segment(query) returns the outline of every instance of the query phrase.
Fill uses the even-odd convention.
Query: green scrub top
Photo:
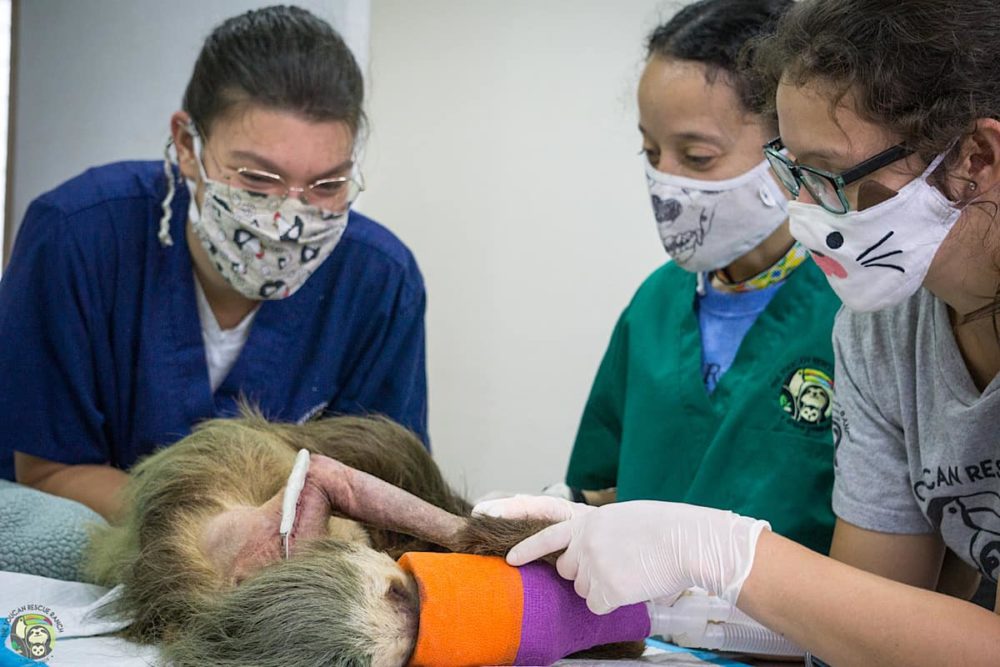
[[[708,396],[701,374],[701,339],[695,303],[696,276],[669,262],[646,279],[618,321],[588,399],[571,456],[567,478],[568,486],[596,490],[617,487],[617,500],[652,499],[681,502],[724,509],[769,521],[775,531],[823,554],[829,551],[834,521],[831,503],[834,452],[831,425],[833,406],[833,355],[830,332],[840,303],[817,266],[808,260],[789,276],[743,338],[733,363]]]

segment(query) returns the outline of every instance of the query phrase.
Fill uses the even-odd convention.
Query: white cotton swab
[[[282,542],[286,560],[289,556],[289,535],[294,525],[299,497],[303,489],[310,463],[310,452],[305,449],[300,449],[297,455],[286,485],[282,503],[282,515],[279,527],[279,532]]]

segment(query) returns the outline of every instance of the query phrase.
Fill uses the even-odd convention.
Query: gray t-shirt
[[[834,326],[836,403],[832,422],[836,448],[833,508],[838,517],[863,529],[896,534],[915,534],[939,531],[948,547],[995,583],[1000,567],[1000,377],[994,379],[982,394],[976,388],[954,339],[945,304],[923,289],[898,307],[874,313],[854,313],[842,308]]]

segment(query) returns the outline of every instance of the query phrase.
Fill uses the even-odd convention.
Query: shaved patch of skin
[[[325,499],[330,510],[352,519],[388,530],[407,534],[447,548],[454,544],[457,534],[466,526],[466,521],[368,473],[356,470],[324,455],[313,455],[300,503],[303,508],[292,534],[305,528],[311,531],[322,518],[321,499]]]

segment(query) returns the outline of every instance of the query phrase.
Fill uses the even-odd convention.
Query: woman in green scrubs
[[[775,530],[825,554],[829,547],[834,520],[830,505],[833,471],[832,403],[834,386],[831,329],[839,303],[822,273],[787,231],[787,196],[762,159],[761,146],[778,134],[773,119],[752,113],[756,90],[738,69],[739,54],[748,41],[770,30],[791,0],[706,0],[689,5],[650,35],[647,60],[638,91],[642,148],[655,218],[670,260],[643,283],[619,319],[596,377],[573,448],[566,480],[574,496],[598,504],[609,500],[660,499],[717,507],[769,520]]]

